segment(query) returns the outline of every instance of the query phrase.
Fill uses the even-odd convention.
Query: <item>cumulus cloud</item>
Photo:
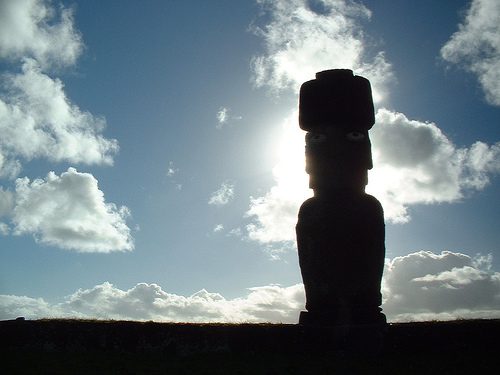
[[[0,149],[0,178],[7,178],[11,179],[17,176],[21,170],[21,165],[20,161],[7,155],[5,152]],[[0,98],[0,106],[2,104]]]
[[[64,92],[62,82],[42,73],[36,61],[32,60],[25,60],[21,74],[5,74],[0,95],[0,131],[2,135],[0,142],[0,152],[3,156],[3,160],[9,157],[14,160],[20,157],[28,161],[37,158],[45,158],[52,161],[68,161],[74,163],[99,164],[112,164],[112,158],[118,149],[117,141],[104,138],[101,133],[105,126],[104,120],[80,109],[67,98]],[[30,138],[30,142],[25,141]]]
[[[384,310],[392,321],[468,318],[500,318],[500,273],[491,270],[492,256],[474,257],[461,253],[446,251],[438,254],[428,251],[421,251],[387,261],[383,280]]]
[[[12,319],[18,317],[23,317],[35,319],[45,317],[49,318],[64,317],[68,316],[65,312],[56,305],[50,304],[41,298],[33,298],[25,296],[5,295],[0,295],[0,320]]]
[[[6,64],[5,68],[21,66],[13,72],[2,73],[0,90],[0,178],[14,179],[21,171],[23,163],[38,159],[45,159],[52,162],[111,165],[118,148],[118,141],[104,137],[105,120],[81,109],[66,96],[63,82],[47,73],[75,64],[84,47],[80,33],[75,29],[72,10],[45,0],[0,1],[0,58],[11,64]],[[59,176],[51,171],[45,180],[39,179],[32,181],[27,177],[16,180],[15,192],[0,187],[0,216],[8,218],[13,226],[12,230],[6,222],[0,222],[0,233],[33,234],[37,241],[68,249],[86,252],[106,252],[120,250],[131,250],[133,246],[130,231],[125,222],[129,212],[127,208],[104,202],[103,193],[97,188],[97,181],[91,174],[80,173],[72,168]]]
[[[81,252],[104,252],[132,250],[134,246],[126,220],[129,215],[129,209],[124,206],[118,207],[114,204],[105,202],[103,193],[98,187],[98,181],[90,174],[77,172],[74,168],[70,168],[59,176],[51,171],[45,179],[37,179],[30,181],[27,177],[16,180],[15,197],[15,203],[12,212],[12,221],[14,225],[14,234],[33,234],[36,240],[43,243]]]
[[[409,220],[408,205],[422,203],[453,202],[463,197],[465,192],[473,190],[482,190],[489,182],[490,175],[500,173],[500,142],[490,146],[482,142],[476,142],[468,148],[457,148],[434,123],[411,120],[401,113],[380,109],[376,117],[376,124],[372,130],[371,135],[375,168],[370,173],[367,191],[379,198],[383,204],[387,220],[394,222],[405,222]]]
[[[249,238],[263,243],[280,242],[287,242],[295,240],[295,227],[297,220],[297,216],[301,201],[296,199],[297,197],[289,198],[283,197],[281,193],[286,190],[286,186],[280,184],[272,187],[270,191],[263,196],[255,198],[250,196],[250,206],[246,213],[247,216],[251,217],[254,221],[246,226]]]
[[[75,63],[83,48],[81,36],[74,27],[72,10],[61,6],[54,8],[49,0],[18,0],[14,1],[0,1],[0,58],[11,60],[20,60],[26,57],[34,58],[45,68],[53,65],[58,66],[71,65]]]
[[[128,290],[122,290],[107,282],[89,289],[80,290],[67,297],[64,302],[58,304],[50,305],[42,299],[37,299],[20,296],[0,295],[0,319],[9,319],[19,316],[24,316],[31,319],[45,317],[75,317],[84,318],[148,320],[178,322],[276,322],[291,323],[296,322],[298,313],[304,304],[303,288],[300,284],[288,287],[270,286],[250,288],[248,293],[244,298],[226,299],[221,295],[202,290],[190,296],[183,296],[165,292],[159,285],[140,283]]]
[[[305,300],[303,284],[298,284],[287,287],[276,285],[250,288],[244,297],[226,299],[220,294],[202,290],[190,296],[183,296],[167,292],[155,284],[140,283],[127,290],[122,290],[106,282],[89,289],[80,289],[57,304],[50,304],[43,300],[24,296],[0,295],[0,319],[11,319],[21,315],[31,319],[49,317],[64,317],[145,320],[180,322],[254,322],[297,323],[300,310],[304,310]],[[491,270],[492,256],[472,256],[461,253],[446,251],[439,254],[428,251],[420,251],[386,261],[383,282],[383,307],[389,321],[447,320],[462,318],[500,318],[500,273]]]
[[[234,197],[234,184],[231,183],[227,181],[221,184],[221,187],[212,194],[208,202],[211,205],[224,205],[230,202]]]
[[[451,63],[457,64],[476,75],[485,94],[487,101],[493,105],[500,106],[500,24],[500,3],[496,0],[473,0],[471,3],[464,20],[458,27],[458,31],[454,33],[442,48],[441,53],[442,58]]]
[[[54,6],[52,2],[44,0],[21,0],[0,2],[0,57],[12,64],[4,67],[21,66],[15,72],[5,73],[1,76],[0,98],[0,177],[12,178],[19,174],[23,162],[42,157],[50,161],[92,164],[112,164],[114,155],[118,149],[118,142],[113,139],[106,139],[102,134],[106,124],[104,119],[82,110],[68,99],[64,91],[64,84],[58,79],[50,76],[47,72],[54,68],[73,65],[83,49],[83,43],[80,35],[74,27],[72,11],[62,6]]]

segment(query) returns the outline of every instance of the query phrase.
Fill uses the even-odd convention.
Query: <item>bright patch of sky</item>
[[[372,82],[377,115],[371,134],[374,162],[367,190],[384,204],[387,227],[387,257],[383,283],[384,309],[390,321],[500,316],[500,248],[499,220],[500,124],[500,6],[496,0],[370,2],[327,0],[259,0],[255,2],[128,2],[21,0],[0,0],[0,299],[0,318],[85,317],[170,321],[296,322],[304,301],[294,235],[298,207],[310,194],[304,169],[304,134],[296,123],[299,85],[323,69],[350,68]]]

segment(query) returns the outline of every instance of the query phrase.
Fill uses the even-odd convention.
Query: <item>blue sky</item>
[[[143,2],[0,0],[0,318],[7,319],[22,315],[31,318],[56,316],[179,321],[255,321],[296,322],[304,300],[294,236],[297,208],[310,194],[304,169],[304,134],[297,125],[297,89],[320,69],[349,68],[371,80],[378,120],[371,131],[375,164],[366,189],[385,205],[387,257],[383,288],[385,310],[390,320],[449,319],[459,317],[500,317],[499,181],[500,161],[499,123],[500,89],[500,5],[494,0],[452,1],[367,1],[299,0]]]

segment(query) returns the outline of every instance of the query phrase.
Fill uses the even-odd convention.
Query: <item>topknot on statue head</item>
[[[370,82],[362,76],[355,76],[352,70],[346,69],[333,69],[316,73],[316,79],[303,83],[300,89],[299,110],[299,127],[305,131],[320,132],[332,127],[355,131],[369,130],[375,122],[374,110]]]

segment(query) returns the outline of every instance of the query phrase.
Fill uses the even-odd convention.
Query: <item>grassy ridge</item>
[[[264,324],[179,324],[144,322],[61,320],[40,320],[36,321],[0,321],[0,348],[2,373],[9,374],[228,374],[352,374],[360,373],[379,374],[428,374],[497,373],[500,369],[500,353],[497,342],[500,338],[500,320],[490,320],[392,324],[388,326],[382,349],[376,353],[366,354],[370,335],[363,331],[356,337],[362,348],[356,351],[346,349],[344,332],[334,329],[317,329],[294,325]]]

